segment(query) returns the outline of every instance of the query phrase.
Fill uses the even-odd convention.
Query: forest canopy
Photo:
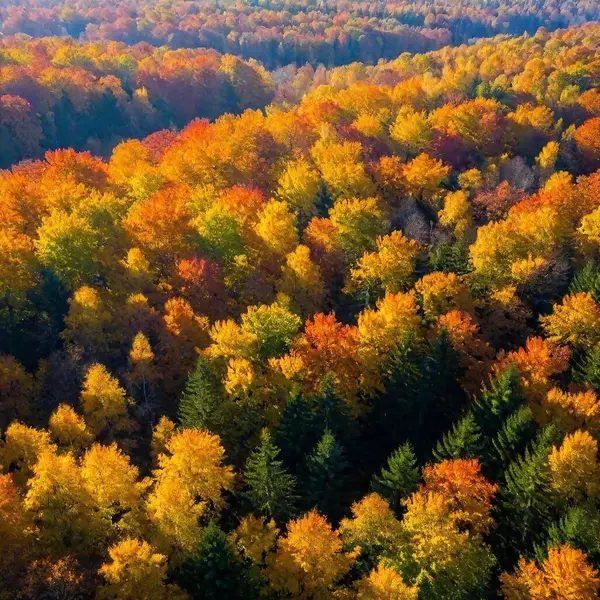
[[[0,292],[0,599],[446,600],[593,600],[600,592],[600,25],[574,23],[596,14],[594,3],[446,3],[357,3],[133,4],[41,3],[0,8],[4,31],[41,37],[7,36],[0,46]],[[204,21],[244,36],[244,23],[265,18],[300,27],[337,20],[362,30],[406,26],[429,32],[445,26],[452,41],[484,36],[477,42],[417,53],[395,49],[383,60],[280,60],[269,64],[234,47],[182,48],[169,28],[200,32]],[[141,37],[113,39],[126,25]]]

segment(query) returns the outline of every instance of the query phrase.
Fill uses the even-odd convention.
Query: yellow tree
[[[343,544],[338,533],[334,531],[326,519],[314,510],[303,517],[289,523],[287,534],[280,539],[276,553],[267,558],[268,576],[272,587],[275,591],[290,595],[299,600],[325,600],[330,598],[336,584],[348,571],[355,557],[353,553],[343,553]]]
[[[129,429],[129,420],[127,414],[127,402],[125,390],[119,384],[116,378],[112,377],[104,366],[100,364],[93,364],[87,371],[80,397],[81,404],[87,425],[94,434],[98,435],[107,429],[111,432],[123,431]]]
[[[284,201],[271,200],[260,213],[258,217],[258,221],[255,228],[256,233],[267,248],[280,258],[293,251],[298,244],[298,234],[296,224],[296,216],[290,210],[290,206]]]
[[[100,517],[106,522],[107,526],[115,526],[121,529],[135,526],[135,519],[139,517],[138,513],[141,506],[141,495],[149,485],[149,481],[138,482],[139,473],[138,469],[130,463],[129,457],[122,453],[115,444],[106,446],[95,443],[87,450],[81,462],[81,472],[83,484],[94,503]]]
[[[407,283],[414,270],[419,249],[418,243],[405,237],[401,231],[395,231],[390,234],[376,239],[376,252],[367,252],[358,260],[357,267],[351,270],[351,278],[347,289],[363,289],[367,290],[381,288],[386,292],[395,293],[400,291]]]
[[[581,349],[589,349],[600,341],[600,307],[594,300],[591,294],[587,292],[581,292],[576,294],[567,295],[560,304],[554,305],[552,313],[540,319],[544,329],[549,336],[549,340],[570,344]]]
[[[223,464],[225,453],[218,436],[201,429],[185,429],[170,436],[166,444],[168,454],[159,454],[158,459],[159,468],[155,472],[155,486],[147,502],[147,511],[149,517],[164,538],[173,545],[188,549],[192,548],[199,538],[200,533],[199,518],[211,508],[218,509],[223,507],[222,493],[233,486],[234,474],[232,468]]]
[[[363,577],[357,584],[357,600],[417,600],[419,592],[418,586],[409,586],[404,582],[402,577],[397,571],[383,563],[379,563],[376,569],[372,570],[369,574]]]
[[[577,431],[565,438],[560,448],[554,447],[549,457],[550,477],[551,488],[565,501],[572,500],[577,502],[587,499],[596,499],[600,491],[600,464],[597,459],[598,445],[596,440],[586,431]]]
[[[98,541],[103,532],[104,527],[95,510],[95,503],[84,483],[81,470],[71,453],[57,454],[54,448],[47,448],[40,453],[39,458],[33,468],[33,475],[28,484],[28,490],[24,500],[25,507],[33,516],[40,529],[41,538],[52,547],[61,550],[66,547],[77,548],[85,548]]]
[[[287,255],[282,270],[281,278],[277,283],[277,290],[283,302],[284,298],[304,316],[316,313],[322,309],[325,293],[325,287],[320,267],[312,260],[309,247],[301,244],[297,246],[295,250]]]
[[[90,444],[94,437],[88,429],[84,420],[70,405],[64,404],[60,404],[51,416],[49,420],[49,431],[52,439],[62,447],[76,452],[81,450]]]
[[[108,549],[110,561],[103,564],[99,570],[99,574],[104,578],[105,583],[98,588],[98,598],[102,600],[138,600],[142,598],[146,600],[182,600],[187,597],[177,586],[167,583],[167,557],[158,553],[146,542],[131,538],[127,538]]]
[[[426,317],[429,319],[433,319],[453,309],[465,311],[472,311],[474,307],[467,286],[462,278],[454,273],[435,272],[422,277],[415,285],[415,291],[419,294],[422,299],[422,307]]]
[[[315,204],[321,187],[319,173],[304,159],[301,158],[288,163],[278,181],[277,195],[305,218],[312,216],[315,211]]]
[[[32,468],[43,451],[53,446],[48,432],[30,427],[18,422],[12,422],[4,433],[4,443],[0,449],[0,463],[5,470],[12,468],[16,484],[23,486],[32,474]]]
[[[594,391],[590,390],[579,392],[565,392],[557,388],[551,388],[542,400],[540,406],[532,405],[535,418],[542,424],[553,423],[565,433],[572,433],[579,429],[584,429],[596,436],[600,431],[600,401]]]
[[[597,570],[590,564],[585,553],[568,545],[549,549],[548,557],[539,568],[535,562],[520,559],[516,572],[512,575],[505,573],[501,575],[502,592],[506,600],[554,600],[563,599],[584,600],[596,598],[600,590],[600,580]]]

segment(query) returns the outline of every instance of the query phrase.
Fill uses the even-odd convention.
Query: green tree
[[[535,422],[530,407],[523,406],[507,418],[497,435],[492,440],[488,455],[486,458],[489,463],[497,469],[501,469],[507,466],[526,450],[527,446],[532,442],[536,434],[537,426]]]
[[[448,459],[471,458],[480,458],[483,444],[481,433],[473,414],[470,412],[459,421],[452,428],[438,443],[433,453],[436,460],[440,461]]]
[[[272,440],[271,435],[267,430],[263,430],[259,447],[249,456],[246,466],[244,477],[248,487],[247,495],[256,511],[260,514],[278,521],[283,521],[294,512],[295,492],[296,479],[287,472],[282,461],[278,459],[279,450]]]
[[[596,345],[587,351],[579,363],[574,369],[574,379],[579,382],[591,384],[594,389],[597,393],[600,392],[600,346]]]
[[[242,600],[259,597],[256,577],[230,547],[223,531],[212,521],[204,530],[201,541],[195,551],[189,553],[179,565],[172,571],[172,577],[189,595],[192,600],[220,600],[224,598],[235,600]]]
[[[548,542],[549,546],[568,544],[585,552],[596,565],[600,559],[600,511],[594,505],[585,505],[570,508],[560,520],[552,524],[548,530]]]
[[[349,464],[346,459],[344,451],[330,430],[326,429],[322,437],[307,460],[307,466],[308,476],[306,484],[306,500],[309,508],[315,507],[328,516],[333,520],[337,518],[344,507],[345,500],[344,495],[347,490]]]
[[[481,396],[474,401],[473,411],[476,421],[483,435],[487,438],[495,436],[502,427],[504,422],[521,404],[523,400],[520,387],[520,376],[516,367],[510,367],[491,380],[489,386],[484,387]]]
[[[372,489],[388,501],[391,507],[398,511],[400,507],[400,502],[414,492],[417,488],[419,477],[419,470],[416,457],[412,445],[407,441],[391,454],[387,462],[387,467],[382,468],[380,474],[374,476],[371,485]]]
[[[498,500],[500,517],[499,522],[499,535],[503,540],[505,549],[515,557],[531,551],[534,544],[543,542],[546,530],[552,520],[554,500],[549,483],[550,477],[548,459],[552,446],[560,442],[560,434],[554,426],[549,426],[540,432],[531,446],[523,454],[510,464],[505,474],[505,479],[501,486]]]
[[[575,294],[583,292],[589,292],[593,297],[596,302],[600,302],[600,271],[594,260],[589,260],[581,269],[576,272],[571,282],[569,289],[569,294]]]
[[[199,357],[194,369],[189,375],[180,401],[178,414],[181,424],[186,428],[205,428],[217,434],[218,411],[221,401],[220,381],[216,375],[210,362],[203,357]]]

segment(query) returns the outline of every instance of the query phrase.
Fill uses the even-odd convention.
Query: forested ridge
[[[600,594],[600,90],[600,24],[575,25],[568,17],[570,3],[560,3],[566,29],[484,39],[467,45],[330,68],[308,64],[269,71],[256,61],[205,49],[172,49],[107,41],[9,37],[0,41],[0,146],[5,169],[0,177],[0,599],[133,599],[470,600],[592,600]],[[60,8],[64,19],[75,19],[74,5],[29,2],[17,7],[30,19]],[[508,11],[525,16],[533,5],[548,11],[547,24],[560,23],[552,3],[525,3]],[[250,14],[294,5],[263,3],[261,8],[231,4],[228,10]],[[327,15],[342,2],[322,2],[319,11]],[[370,3],[347,3],[368,13]]]

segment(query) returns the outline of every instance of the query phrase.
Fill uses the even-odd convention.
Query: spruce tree
[[[448,459],[471,458],[480,458],[482,450],[482,436],[479,428],[472,413],[470,412],[459,421],[452,428],[438,443],[433,453],[436,460],[440,461]]]
[[[265,430],[261,433],[261,440],[258,447],[247,460],[244,478],[248,486],[247,496],[258,514],[274,519],[279,522],[285,521],[294,511],[295,491],[296,479],[287,472],[282,461],[278,458],[279,450],[272,440],[271,434]]]
[[[315,507],[334,521],[343,512],[345,501],[344,495],[347,490],[349,464],[346,459],[343,448],[338,444],[332,432],[327,428],[322,437],[307,460],[306,500],[307,508]]]
[[[505,474],[504,482],[501,486],[498,501],[500,515],[499,522],[499,532],[505,544],[505,549],[515,557],[531,551],[536,543],[543,542],[546,530],[552,520],[554,500],[550,486],[550,477],[548,459],[552,446],[559,443],[562,436],[552,424],[540,432],[531,446],[523,454],[510,464]]]
[[[213,521],[204,530],[201,541],[196,550],[186,555],[182,562],[171,573],[172,578],[183,590],[187,592],[192,600],[221,600],[225,598],[232,600],[245,600],[249,598],[255,598],[259,596],[258,576],[252,574],[250,570],[234,552],[227,542],[225,534]]]
[[[483,388],[481,396],[474,401],[473,412],[476,422],[485,438],[490,438],[496,435],[503,425],[505,420],[522,404],[522,399],[520,376],[517,369],[511,366],[490,381],[490,385]]]
[[[579,364],[574,370],[574,378],[576,381],[589,383],[598,394],[600,391],[600,346],[596,345],[587,352],[579,362]]]
[[[589,292],[593,297],[596,302],[600,302],[600,271],[594,260],[589,260],[575,275],[572,280],[569,289],[569,294],[575,294],[583,292]]]
[[[297,474],[306,456],[319,440],[323,430],[323,419],[318,417],[307,401],[299,394],[293,393],[288,399],[284,407],[275,432],[274,437],[277,445],[280,449],[280,455],[282,459],[292,472]]]
[[[419,456],[430,457],[434,443],[445,433],[445,424],[456,420],[463,410],[467,400],[466,396],[459,382],[463,371],[460,365],[460,358],[450,342],[447,332],[444,329],[432,344],[429,352],[422,363],[421,378],[416,390],[415,402],[411,408],[411,432],[410,439]]]
[[[488,458],[488,462],[498,468],[506,467],[521,454],[522,454],[535,437],[537,426],[535,422],[530,407],[522,406],[506,419],[502,427],[496,436],[492,441]]]
[[[220,382],[209,361],[202,357],[199,357],[194,369],[189,375],[180,401],[178,415],[180,421],[184,428],[191,428],[195,427],[204,428],[218,433],[218,408],[221,402]]]
[[[560,520],[552,524],[548,530],[548,545],[552,546],[568,544],[585,552],[596,565],[600,559],[600,512],[595,505],[584,505],[570,508]]]
[[[419,470],[416,457],[412,446],[410,442],[406,442],[390,455],[387,462],[387,467],[382,468],[380,474],[373,477],[371,485],[372,489],[388,501],[391,507],[396,511],[400,511],[400,501],[407,497],[417,489],[419,478]]]

